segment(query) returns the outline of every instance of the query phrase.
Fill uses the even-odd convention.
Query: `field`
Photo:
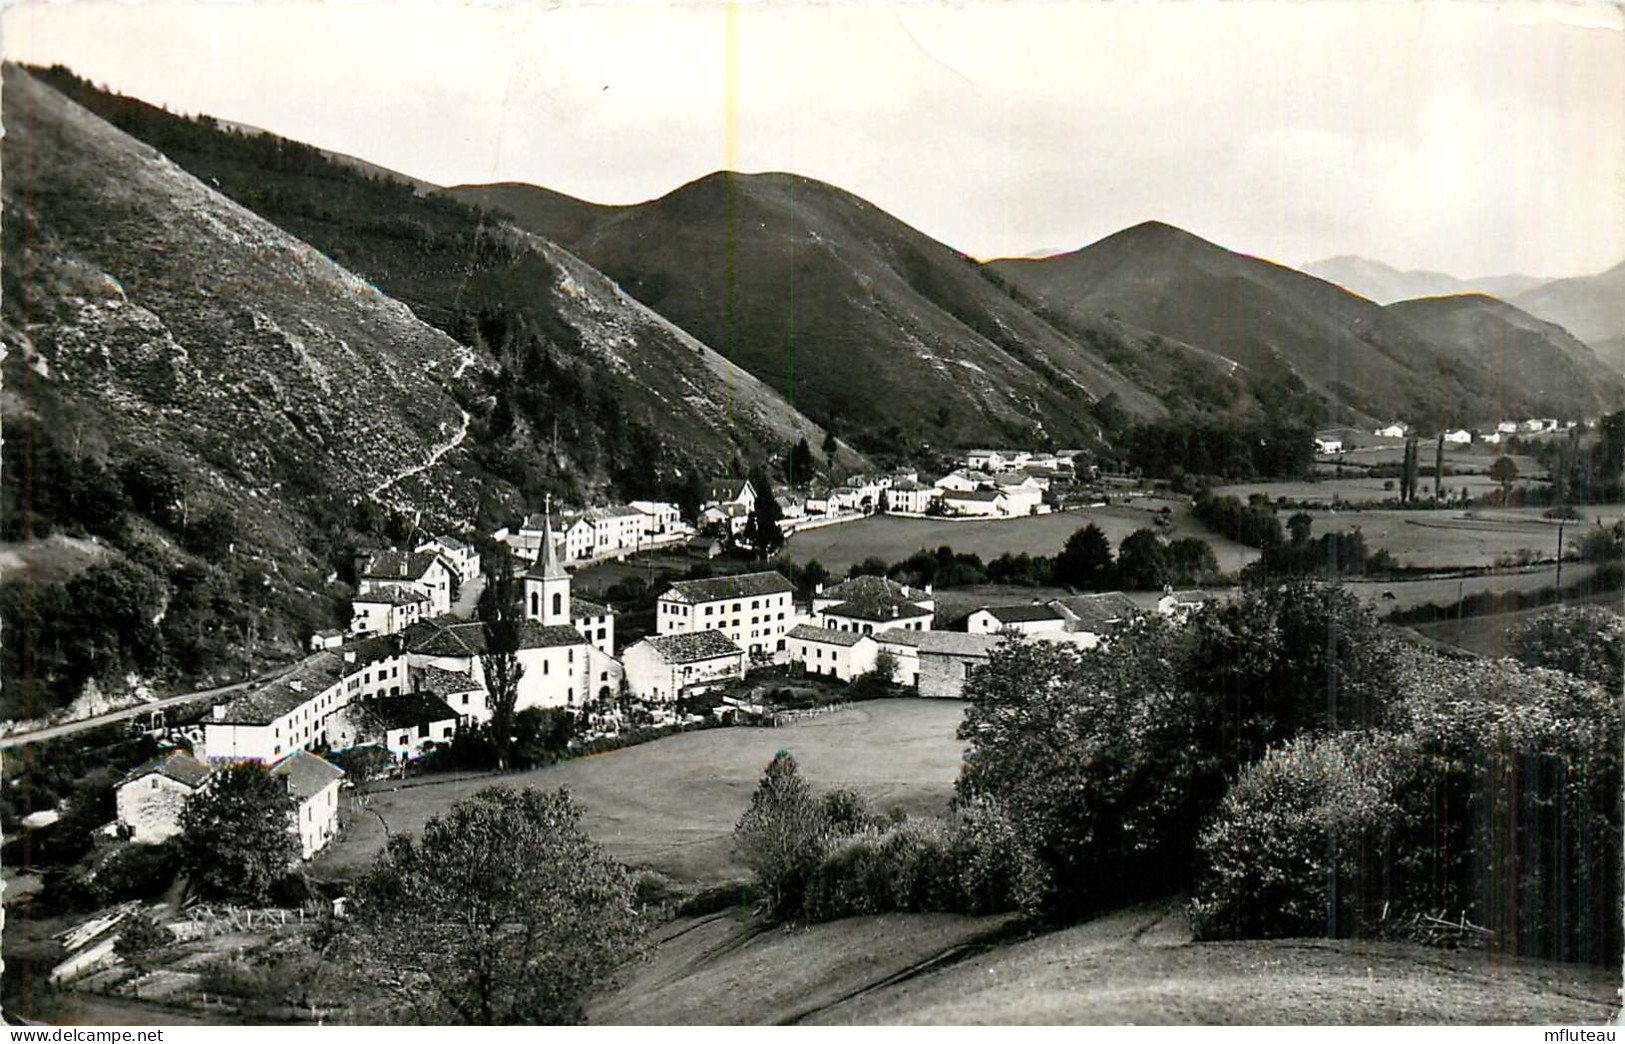
[[[1273,501],[1283,496],[1290,501],[1330,503],[1334,496],[1345,502],[1377,502],[1397,499],[1398,479],[1366,478],[1357,471],[1352,471],[1341,477],[1328,477],[1314,481],[1305,480],[1239,483],[1216,488],[1215,495],[1232,495],[1244,501],[1254,494],[1261,494]],[[1444,490],[1447,495],[1456,493],[1465,487],[1471,497],[1479,497],[1501,487],[1486,474],[1445,475]],[[1421,495],[1431,497],[1433,488],[1431,476],[1426,475],[1418,479],[1418,488]],[[1524,487],[1530,484],[1519,480],[1514,485]]]
[[[964,712],[960,701],[896,699],[875,701],[780,728],[728,728],[680,734],[651,743],[503,778],[511,786],[567,787],[585,810],[585,827],[615,858],[634,866],[649,867],[688,883],[710,884],[742,877],[745,871],[732,860],[730,835],[765,767],[779,749],[792,751],[815,791],[844,785],[860,790],[884,809],[899,807],[915,812],[942,812],[960,769],[963,745],[953,737]],[[347,809],[345,834],[316,860],[317,873],[347,873],[370,863],[385,841],[384,822],[393,833],[418,833],[429,816],[443,811],[454,801],[495,782],[490,776],[399,787],[374,787],[363,810]]]
[[[1403,566],[1433,569],[1492,566],[1502,555],[1514,555],[1526,549],[1550,561],[1557,551],[1558,523],[1542,518],[1541,508],[1503,510],[1481,509],[1470,514],[1458,509],[1420,510],[1311,510],[1315,536],[1331,530],[1361,529],[1368,552],[1386,548]],[[1622,515],[1618,505],[1601,508],[1585,508],[1586,522],[1568,524],[1565,530],[1565,549],[1571,549],[1583,529],[1599,520],[1610,523]]]
[[[791,536],[786,551],[799,564],[815,559],[836,575],[869,557],[876,557],[893,564],[924,548],[933,551],[944,544],[961,553],[972,552],[988,562],[1003,553],[1045,555],[1057,554],[1072,533],[1092,522],[1102,529],[1114,546],[1135,530],[1152,526],[1155,513],[1164,506],[1173,508],[1173,526],[1161,531],[1172,537],[1200,536],[1211,544],[1222,570],[1235,571],[1258,557],[1257,551],[1212,533],[1191,517],[1187,502],[1148,498],[1133,504],[1074,510],[1021,518],[983,521],[954,521],[876,516],[860,521],[811,530]]]
[[[1153,1024],[1602,1023],[1615,1013],[1618,970],[1437,950],[1409,944],[1307,939],[1193,943],[1178,900],[1118,911],[1080,925],[1027,938],[1009,938],[1000,919],[896,914],[844,920],[797,929],[753,932],[735,911],[663,928],[653,958],[588,1010],[594,1024],[933,1024]]]
[[[1433,623],[1411,624],[1411,628],[1427,637],[1490,657],[1509,656],[1506,637],[1511,629],[1551,610],[1549,606],[1504,613],[1444,619]],[[1621,592],[1614,591],[1585,597],[1565,599],[1564,605],[1603,605],[1618,611],[1622,609]]]

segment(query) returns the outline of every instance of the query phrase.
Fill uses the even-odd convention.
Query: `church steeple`
[[[571,577],[563,565],[554,540],[551,524],[551,495],[545,501],[544,516],[545,534],[541,550],[536,561],[524,575],[526,618],[538,621],[546,626],[571,624],[570,598]]]

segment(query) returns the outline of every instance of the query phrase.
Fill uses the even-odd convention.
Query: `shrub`
[[[967,801],[958,809],[954,833],[957,894],[953,908],[965,913],[980,914],[1009,910],[1033,911],[1040,906],[1050,888],[1049,874],[1026,838],[1020,833],[1002,805],[992,799]]]
[[[825,793],[820,803],[822,813],[828,831],[832,837],[850,836],[866,829],[880,826],[886,821],[874,813],[868,799],[856,791],[848,788],[836,788]]]
[[[747,904],[749,895],[749,884],[744,881],[734,881],[701,890],[680,903],[675,910],[678,917],[700,917]]]
[[[1598,683],[1616,693],[1625,688],[1625,617],[1600,606],[1559,607],[1513,629],[1509,637],[1510,652],[1524,665],[1558,669]]]
[[[114,952],[138,969],[144,967],[146,958],[154,951],[168,945],[174,941],[173,931],[161,924],[148,911],[136,910],[126,917],[114,943]]]
[[[808,784],[800,777],[797,764],[790,752],[780,750],[766,768],[749,807],[738,822],[734,832],[735,845],[743,861],[755,874],[775,913],[791,917],[800,909],[807,878],[819,861],[828,829],[818,803],[812,798]]]
[[[1399,816],[1396,794],[1400,772],[1392,763],[1397,751],[1343,737],[1297,740],[1270,752],[1237,780],[1200,836],[1204,866],[1191,902],[1193,928],[1199,937],[1346,936],[1370,927],[1392,896],[1384,884],[1382,868],[1391,862],[1393,833]]]
[[[111,854],[96,870],[92,878],[94,891],[102,904],[158,898],[166,891],[180,870],[181,863],[179,847],[172,842],[160,844],[130,844]]]

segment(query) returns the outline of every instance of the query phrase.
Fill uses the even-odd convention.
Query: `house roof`
[[[1006,472],[993,476],[993,482],[998,485],[1005,486],[1022,486],[1029,482],[1033,476],[1027,473]]]
[[[950,490],[944,494],[944,499],[975,502],[993,502],[1000,498],[1005,497],[1005,493],[1001,490],[989,490],[955,491]]]
[[[943,631],[914,632],[921,639],[914,644],[921,654],[973,657],[985,657],[1004,640],[1002,636]]]
[[[155,773],[193,789],[201,785],[211,771],[210,767],[185,751],[176,750],[139,766],[126,775],[120,785],[138,780]]]
[[[484,625],[477,621],[444,622],[440,620],[430,620],[414,625],[406,630],[408,651],[422,655],[452,657],[470,657],[482,654],[486,649]],[[533,620],[526,620],[521,624],[520,649],[528,649],[586,644],[586,639],[572,627],[560,625],[545,626]]]
[[[874,636],[851,631],[845,631],[805,624],[801,624],[790,630],[785,637],[831,645],[851,647],[866,639],[872,639]]]
[[[703,630],[694,632],[651,636],[642,640],[658,652],[661,657],[669,663],[689,663],[729,656],[743,655],[743,650],[719,630]]]
[[[933,616],[933,610],[901,599],[861,599],[842,602],[826,607],[819,611],[826,614],[871,621],[882,621],[890,619],[908,619]]]
[[[674,582],[669,590],[659,597],[663,600],[671,600],[693,604],[714,601],[794,592],[794,586],[781,574],[775,571],[760,572],[697,580]]]
[[[344,661],[338,653],[328,650],[309,657],[290,673],[234,698],[226,703],[222,717],[205,719],[208,724],[264,725],[270,724],[304,703],[318,696],[344,675]]]
[[[874,576],[861,576],[826,589],[815,597],[819,602],[832,601],[836,603],[818,611],[852,618],[875,621],[900,618],[915,618],[932,615],[932,611],[919,603],[931,600],[923,590],[912,589],[884,577]]]
[[[1052,605],[1044,603],[1004,606],[984,606],[980,611],[988,613],[1001,622],[1008,624],[1060,619],[1066,619],[1066,615]]]
[[[843,601],[881,596],[913,600],[925,600],[930,597],[922,590],[903,585],[886,577],[874,575],[863,575],[824,588],[816,598]]]
[[[353,603],[399,605],[431,601],[429,595],[419,590],[388,586],[357,594],[352,599]]]
[[[1125,593],[1114,591],[1072,596],[1054,602],[1073,614],[1084,629],[1098,628],[1135,615],[1140,609]]]
[[[1171,591],[1163,597],[1171,597],[1177,604],[1194,604],[1219,601],[1217,596],[1203,590],[1196,590]]]
[[[448,535],[438,535],[424,545],[436,543],[449,550],[456,551],[460,551],[469,549],[469,545],[455,537]]]
[[[609,521],[626,517],[635,517],[641,519],[645,513],[629,506],[608,506],[589,508],[583,513],[582,517],[590,522]]]
[[[482,686],[469,675],[432,666],[411,669],[411,674],[417,691],[423,691],[443,697],[468,692],[483,691]]]
[[[421,690],[401,695],[363,701],[361,707],[385,729],[410,728],[426,724],[430,725],[450,720],[455,720],[460,716],[441,697],[431,692]]]
[[[287,778],[289,790],[298,802],[302,803],[311,799],[335,781],[345,776],[343,770],[306,750],[299,749],[278,762],[269,770],[271,775]]]
[[[572,619],[576,619],[611,615],[611,610],[607,607],[588,600],[572,596],[570,602],[570,613]]]
[[[440,560],[433,553],[405,552],[393,549],[368,552],[364,565],[358,572],[360,579],[419,579]]]

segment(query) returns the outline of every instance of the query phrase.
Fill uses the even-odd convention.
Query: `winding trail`
[[[422,463],[406,468],[374,487],[368,494],[375,502],[379,499],[384,490],[397,483],[429,469],[439,462],[444,456],[458,447],[466,440],[472,415],[466,410],[459,408],[461,415],[460,427],[453,437],[446,442],[435,447]]]

